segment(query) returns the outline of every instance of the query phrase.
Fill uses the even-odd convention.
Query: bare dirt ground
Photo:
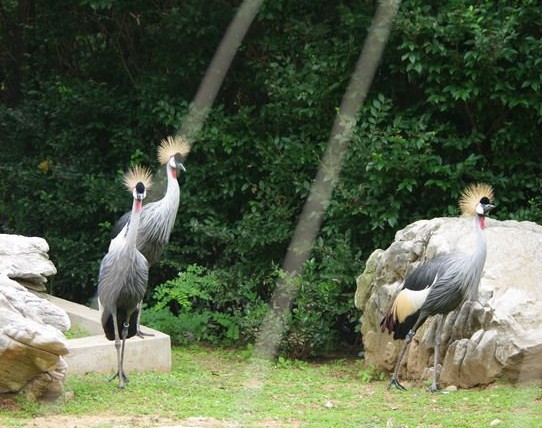
[[[232,422],[222,421],[209,418],[191,418],[184,420],[175,420],[166,418],[151,416],[136,416],[132,417],[128,416],[123,417],[113,416],[92,415],[76,416],[56,416],[51,416],[34,418],[23,427],[28,428],[151,428],[212,428],[230,428],[239,427],[239,425]]]
[[[86,415],[84,416],[57,416],[39,417],[33,419],[25,425],[17,425],[18,427],[31,428],[240,428],[242,424],[230,421],[223,421],[211,418],[199,417],[190,418],[183,420],[175,420],[166,418],[150,416],[120,417],[114,416]],[[262,421],[257,425],[267,428],[287,428],[274,421]],[[297,424],[289,424],[288,428],[296,428]],[[5,428],[1,424],[0,428]]]
[[[180,420],[149,415],[143,416],[127,416],[101,415],[82,415],[78,416],[52,415],[33,418],[25,424],[21,425],[18,421],[16,427],[33,428],[145,428],[232,428],[239,427],[239,424],[229,421],[223,421],[211,418],[197,417]],[[12,398],[0,398],[0,409],[16,411],[19,407]],[[6,427],[0,418],[0,428]],[[273,427],[273,422],[271,425],[264,424],[261,426],[268,426]]]
[[[227,421],[204,417],[195,417],[179,420],[150,415],[140,416],[125,416],[105,415],[101,414],[99,415],[84,415],[78,416],[52,415],[33,418],[24,424],[18,423],[14,426],[26,428],[142,428],[238,428],[243,425],[235,421]],[[0,401],[0,409],[5,409],[18,410],[18,405],[10,398],[5,398]],[[268,428],[287,428],[276,421],[262,421],[258,425]],[[295,428],[298,424],[289,424],[288,428]],[[6,427],[0,419],[0,428]]]

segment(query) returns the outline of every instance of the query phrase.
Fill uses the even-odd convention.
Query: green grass
[[[171,373],[129,373],[131,380],[124,391],[117,391],[115,381],[109,383],[104,375],[69,376],[65,389],[74,397],[61,404],[38,405],[18,399],[16,409],[0,409],[0,426],[22,427],[38,416],[70,415],[76,418],[82,415],[113,415],[131,417],[135,415],[148,415],[165,417],[181,421],[193,417],[213,418],[218,426],[263,427],[394,427],[489,427],[491,423],[499,427],[542,427],[542,402],[536,399],[541,395],[540,388],[533,386],[516,387],[501,383],[483,389],[461,390],[453,392],[432,394],[421,388],[413,388],[405,392],[387,391],[387,381],[376,371],[365,368],[360,360],[340,360],[324,363],[309,363],[281,359],[275,364],[251,360],[244,351],[191,346],[173,349],[173,369]]]
[[[89,332],[84,327],[76,326],[72,326],[72,328],[71,328],[64,333],[66,338],[69,339],[75,339],[89,336]]]

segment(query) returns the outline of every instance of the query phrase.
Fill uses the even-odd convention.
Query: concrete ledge
[[[64,357],[67,364],[69,374],[83,374],[92,372],[110,374],[116,373],[117,367],[117,357],[114,342],[106,339],[102,329],[99,311],[70,301],[47,295],[47,299],[67,312],[73,327],[80,327],[88,331],[91,336],[75,339],[68,339],[69,354]],[[169,372],[171,368],[171,342],[169,336],[158,331],[142,326],[144,332],[154,334],[154,336],[145,336],[145,338],[134,337],[127,340],[125,348],[124,367],[128,375],[134,371],[152,371]]]

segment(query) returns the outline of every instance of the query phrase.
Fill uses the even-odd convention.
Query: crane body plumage
[[[136,244],[142,204],[147,189],[150,185],[150,174],[146,170],[136,167],[125,175],[125,183],[128,188],[132,189],[133,201],[129,222],[122,240],[118,241],[103,258],[100,265],[97,293],[101,311],[102,326],[107,339],[114,340],[117,353],[118,370],[115,376],[119,379],[118,388],[124,388],[124,382],[128,380],[123,368],[125,340],[137,334],[138,316],[140,309],[140,303],[146,292],[149,265],[146,259],[138,250]]]
[[[155,264],[159,259],[168,243],[175,221],[179,205],[180,197],[180,189],[176,178],[172,174],[171,168],[168,165],[168,180],[167,189],[164,198],[158,201],[149,203],[144,207],[140,224],[137,245],[141,252],[147,259],[150,265]]]
[[[137,332],[137,323],[138,305],[145,295],[148,279],[148,263],[142,254],[134,247],[132,251],[125,247],[107,253],[100,264],[100,280],[98,288],[98,294],[102,308],[102,324],[107,339],[115,340],[115,333],[113,317],[115,312],[120,336],[123,324],[128,319],[129,327],[126,339],[134,336]],[[103,302],[114,302],[115,307],[105,306]],[[124,269],[115,269],[114,266],[122,266]]]
[[[475,239],[474,250],[469,254],[458,253],[442,254],[422,264],[408,274],[400,291],[380,323],[381,329],[393,334],[393,339],[406,339],[400,352],[390,384],[401,389],[405,389],[398,381],[398,373],[403,356],[410,342],[418,329],[428,317],[440,314],[444,317],[450,312],[458,308],[465,302],[475,300],[478,295],[478,290],[486,259],[487,247],[485,236],[483,231],[485,215],[495,206],[489,202],[493,192],[488,185],[476,185],[466,190],[461,202],[462,211],[475,214],[473,224]],[[432,392],[437,390],[437,373],[438,351],[441,330],[445,319],[441,319],[436,335],[434,373],[433,383],[431,387]]]

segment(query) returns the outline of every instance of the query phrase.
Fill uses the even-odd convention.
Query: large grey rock
[[[448,315],[442,335],[440,386],[452,385],[466,387],[490,383],[500,376],[516,381],[542,378],[542,276],[542,226],[530,222],[498,221],[489,219],[486,224],[488,253],[478,301],[465,305]],[[402,341],[394,341],[391,335],[380,332],[379,323],[401,286],[405,274],[419,263],[440,253],[455,251],[470,252],[473,241],[472,220],[461,218],[439,218],[415,222],[397,233],[395,240],[386,251],[377,250],[370,256],[363,274],[358,278],[355,305],[363,311],[361,325],[366,363],[390,371],[395,363]],[[434,337],[437,317],[430,317],[418,331],[410,347],[400,374],[402,379],[421,380],[429,379],[432,373]]]
[[[27,237],[16,235],[0,234],[0,272],[15,280],[29,288],[39,291],[45,291],[45,285],[48,276],[56,275],[56,269],[53,263],[49,259],[48,255],[49,247],[47,243],[43,238],[35,237]]]
[[[70,328],[70,321],[66,312],[20,284],[29,285],[33,288],[40,288],[46,281],[46,276],[54,274],[56,270],[47,257],[48,246],[42,238],[28,238],[17,236],[0,235],[0,393],[24,392],[28,397],[38,400],[49,400],[58,397],[63,391],[63,385],[67,367],[62,357],[68,353],[67,342],[63,333]]]
[[[64,379],[66,372],[66,365],[62,357],[68,353],[66,338],[62,332],[69,329],[70,323],[68,316],[64,311],[47,301],[35,295],[3,274],[0,274],[0,393],[24,391],[29,397],[37,399],[50,399],[55,398],[62,393]]]

